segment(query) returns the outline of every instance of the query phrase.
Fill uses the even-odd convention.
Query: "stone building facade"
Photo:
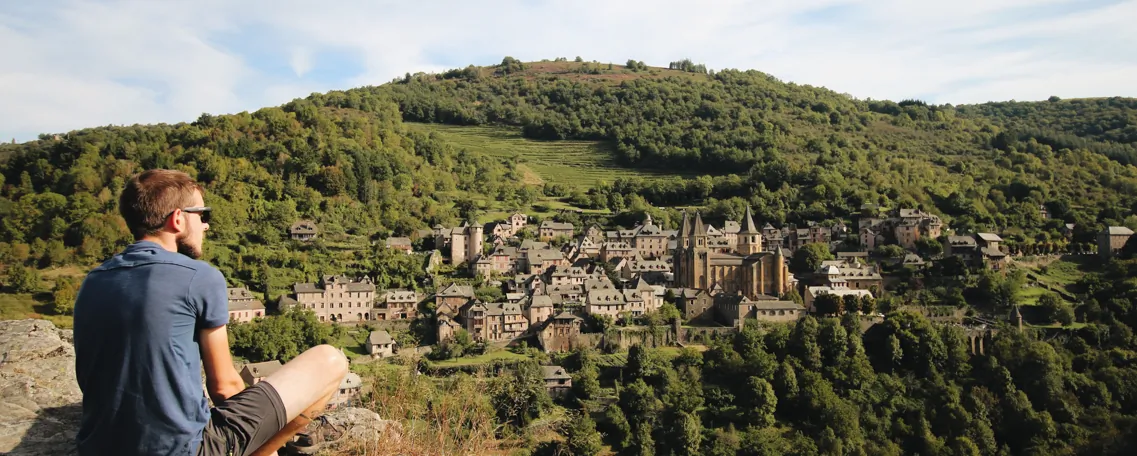
[[[299,306],[312,310],[321,321],[351,322],[373,320],[376,289],[371,279],[366,276],[357,280],[353,280],[341,275],[326,275],[318,283],[297,283],[293,285],[293,298]]]

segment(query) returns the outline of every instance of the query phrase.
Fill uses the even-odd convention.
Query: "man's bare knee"
[[[349,364],[348,360],[341,350],[330,345],[322,344],[307,350],[320,356],[324,363],[328,373],[337,374],[341,377],[345,375],[349,369]]]
[[[347,358],[340,350],[330,345],[319,345],[302,353],[265,380],[276,389],[285,407],[289,422],[324,397],[336,391],[349,369]]]

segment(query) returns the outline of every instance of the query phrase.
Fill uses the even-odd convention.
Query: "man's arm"
[[[215,404],[223,401],[243,390],[246,386],[233,365],[227,334],[227,326],[223,325],[218,327],[201,330],[199,339],[204,370],[205,371],[207,392]]]

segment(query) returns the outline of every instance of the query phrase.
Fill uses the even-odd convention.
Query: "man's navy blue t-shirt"
[[[166,250],[154,242],[138,241],[90,272],[79,291],[74,309],[74,335],[77,381],[83,393],[82,417],[77,438],[79,455],[191,455],[196,453],[209,417],[209,410],[203,387],[198,337],[199,330],[228,324],[227,285],[220,271],[206,263]]]

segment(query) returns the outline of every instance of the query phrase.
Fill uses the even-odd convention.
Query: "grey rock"
[[[0,321],[0,453],[11,455],[63,455],[74,454],[73,438],[77,431],[81,408],[81,392],[75,378],[75,355],[70,331],[62,332],[47,320],[29,320]]]
[[[373,448],[382,443],[391,443],[401,441],[403,430],[399,422],[383,419],[376,413],[368,409],[353,407],[339,407],[323,414],[310,423],[294,442],[288,443],[288,449],[300,454],[315,454],[326,451],[337,452]]]

